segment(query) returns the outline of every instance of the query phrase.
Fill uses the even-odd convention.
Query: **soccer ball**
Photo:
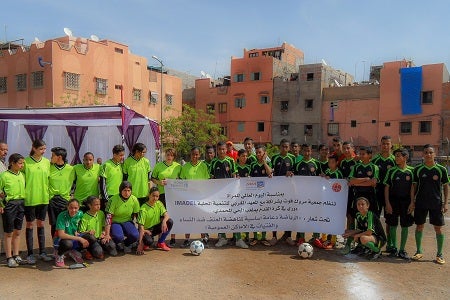
[[[194,255],[199,255],[203,252],[204,248],[204,244],[199,240],[194,240],[196,241],[192,241],[190,245],[190,252]]]
[[[312,257],[314,251],[312,245],[311,245],[308,243],[302,243],[300,246],[299,244],[298,253],[301,258],[308,258]]]

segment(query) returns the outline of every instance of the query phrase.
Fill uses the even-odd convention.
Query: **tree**
[[[192,147],[197,146],[203,150],[205,145],[210,144],[214,145],[219,141],[225,141],[227,137],[221,134],[221,125],[215,122],[215,118],[213,114],[209,114],[201,110],[197,110],[187,105],[183,105],[183,110],[181,115],[177,117],[172,117],[167,119],[162,122],[162,142],[164,148],[172,147],[176,149],[179,157],[184,158],[188,158]]]

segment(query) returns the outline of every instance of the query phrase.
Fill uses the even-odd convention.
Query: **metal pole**
[[[157,57],[153,55],[152,58],[156,60],[160,63],[161,67],[161,72],[160,91],[160,142],[159,157],[159,161],[162,161],[162,153],[163,149],[162,140],[162,134],[163,128],[162,124],[163,118],[163,65],[164,67],[162,60]]]

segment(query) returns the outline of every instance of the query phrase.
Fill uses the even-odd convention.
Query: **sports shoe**
[[[65,267],[65,264],[64,259],[65,259],[64,255],[55,255],[55,266],[58,267]]]
[[[320,239],[316,238],[312,241],[314,242],[312,243],[315,247],[323,249],[323,245]]]
[[[117,243],[116,247],[117,251],[123,251],[124,249],[124,245],[121,241],[120,243]]]
[[[417,252],[410,258],[413,260],[418,261],[422,259],[423,258],[423,254],[418,252]]]
[[[364,253],[365,250],[363,246],[359,245],[357,246],[349,252],[352,254],[358,255]]]
[[[269,241],[271,245],[271,246],[275,246],[277,244],[278,240],[276,237],[271,237],[273,238]]]
[[[333,245],[331,241],[325,240],[327,241],[324,241],[322,245],[323,245],[323,249],[327,249],[328,250],[333,248]]]
[[[7,266],[10,268],[15,268],[19,266],[19,265],[16,260],[15,258],[11,257],[7,259]]]
[[[83,263],[84,261],[82,257],[81,253],[76,250],[73,249],[68,252],[68,255],[77,263]]]
[[[32,254],[27,256],[27,260],[28,264],[32,265],[36,264],[36,259],[34,255],[35,254]]]
[[[303,238],[299,238],[297,242],[297,246],[299,246],[304,243],[305,243],[305,239]]]
[[[244,249],[248,249],[249,247],[242,239],[238,239],[235,244],[238,247]]]
[[[190,247],[190,241],[189,239],[185,239],[185,240],[181,246],[180,244],[180,248],[186,248]]]
[[[226,238],[222,237],[220,237],[217,242],[216,241],[215,247],[222,247],[228,244],[228,240]]]
[[[208,243],[209,241],[206,237],[202,239],[202,243],[203,243],[205,248],[209,248],[209,244]]]
[[[146,251],[150,249],[150,246],[144,244],[143,249],[143,251]]]
[[[249,241],[249,245],[252,246],[254,246],[258,244],[258,240],[256,239],[252,239]]]
[[[115,256],[119,255],[118,254],[117,250],[115,247],[113,250],[112,248],[109,252],[109,255],[114,257]]]
[[[442,254],[438,254],[436,257],[436,260],[435,260],[437,264],[441,264],[441,265],[445,264],[446,260],[445,262],[445,259],[444,259]]]
[[[124,251],[123,249],[124,253],[131,253],[132,251],[132,245],[128,245],[130,246],[124,246]]]
[[[341,253],[344,255],[346,255],[350,253],[351,252],[351,248],[350,245],[346,245],[342,248]]]
[[[170,251],[171,249],[167,246],[168,245],[164,242],[160,243],[157,243],[157,248],[162,250],[165,251]]]
[[[372,252],[372,254],[368,256],[368,259],[371,260],[376,260],[380,258],[382,254],[381,251],[377,251],[379,252]]]
[[[287,244],[291,246],[295,246],[296,244],[296,243],[291,237],[287,237],[285,240]]]
[[[84,258],[87,260],[93,260],[93,257],[91,253],[87,250],[84,252]]]
[[[53,260],[54,259],[45,253],[47,252],[42,252],[39,256],[40,259],[44,261],[48,262]]]
[[[176,240],[174,239],[170,239],[168,246],[169,247],[171,248],[176,246]]]
[[[391,247],[389,251],[387,252],[389,252],[388,257],[396,257],[398,256],[398,252],[396,248],[395,247]]]
[[[406,260],[410,260],[411,259],[405,250],[400,250],[398,253],[398,257]]]
[[[22,259],[18,254],[17,256],[15,256],[13,257],[19,266],[20,265],[24,265],[28,263]]]

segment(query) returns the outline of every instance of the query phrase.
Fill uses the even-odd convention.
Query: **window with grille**
[[[304,135],[307,136],[312,136],[313,134],[313,125],[304,125]]]
[[[22,91],[26,90],[27,86],[27,74],[20,74],[16,75],[16,90],[18,91]]]
[[[328,136],[338,136],[339,134],[339,124],[337,123],[328,123]]]
[[[0,77],[0,93],[6,93],[7,91],[7,77]]]
[[[419,133],[422,134],[430,134],[431,132],[432,126],[432,122],[430,121],[420,121],[419,128]]]
[[[264,124],[265,126],[264,122],[258,122],[257,125],[257,131],[260,132],[264,132],[265,127]]]
[[[226,113],[227,111],[227,103],[219,103],[219,113]]]
[[[221,136],[222,135],[227,136],[227,127],[220,127]]]
[[[80,88],[80,74],[73,73],[69,72],[65,72],[64,75],[64,85],[65,89],[75,90],[79,90]]]
[[[206,109],[207,113],[214,114],[215,112],[215,105],[214,103],[210,103],[206,105]]]
[[[237,74],[234,76],[235,82],[243,82],[244,80],[244,74]]]
[[[307,73],[307,81],[313,81],[314,79],[314,73]]]
[[[44,72],[42,71],[38,71],[36,72],[32,72],[31,75],[31,83],[33,88],[42,88],[44,85]]]
[[[313,99],[305,99],[305,109],[306,111],[310,111],[313,110]]]
[[[167,94],[166,97],[166,105],[173,105],[173,95]]]
[[[251,80],[257,81],[261,79],[261,73],[259,72],[253,72],[255,73],[251,73]]]
[[[269,96],[265,95],[261,95],[263,96],[260,96],[260,103],[263,104],[268,104],[269,102]]]
[[[281,111],[288,111],[289,101],[281,101],[281,108],[280,106]]]
[[[245,123],[243,122],[238,122],[238,124],[237,128],[238,132],[244,132],[245,130]]]
[[[423,91],[422,94],[422,104],[432,104],[433,102],[433,92],[431,91]]]
[[[106,95],[107,93],[107,79],[97,78],[96,79],[96,93],[102,95]]]
[[[411,134],[412,132],[412,123],[410,122],[400,122],[400,134]]]
[[[155,92],[150,91],[149,94],[149,103],[154,104],[156,104],[158,101],[158,94],[159,93]]]
[[[245,98],[235,98],[235,107],[237,108],[241,108],[245,107]]]
[[[283,137],[284,136],[288,135],[289,129],[289,125],[280,125],[280,133]]]
[[[140,101],[141,99],[141,91],[142,93],[141,89],[135,89],[134,87],[133,92],[133,100]]]

